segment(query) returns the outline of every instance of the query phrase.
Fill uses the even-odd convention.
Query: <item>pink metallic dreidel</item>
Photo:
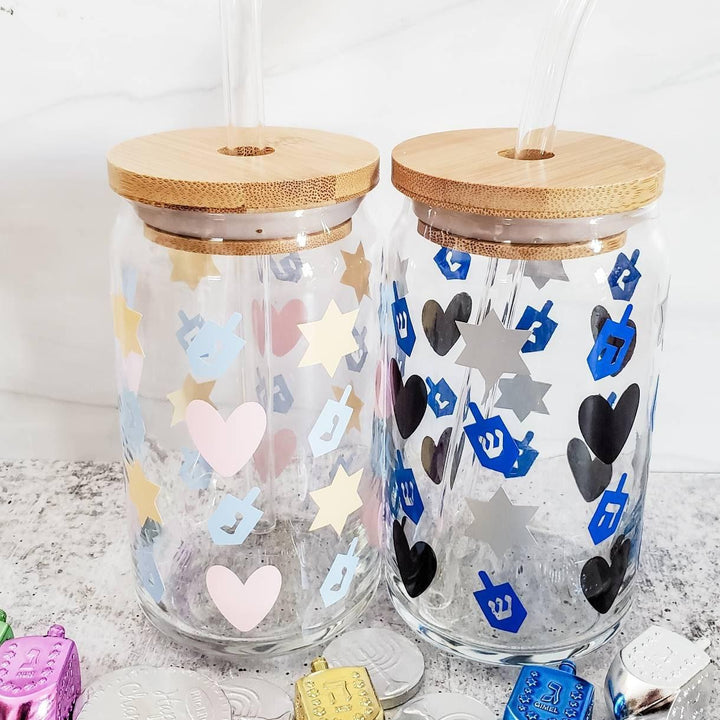
[[[65,629],[59,625],[51,625],[46,636],[32,636],[9,639],[0,645],[0,719],[5,720],[69,720],[76,700],[81,691],[81,681],[79,659],[76,644],[70,639],[65,638]]]

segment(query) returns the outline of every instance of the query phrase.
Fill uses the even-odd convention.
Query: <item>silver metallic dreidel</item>
[[[559,718],[566,720],[591,720],[594,700],[594,685],[576,676],[576,665],[571,660],[564,660],[557,669],[538,665],[524,666],[504,711],[503,720],[555,720]]]
[[[707,717],[709,698],[712,687],[712,666],[710,658],[705,651],[710,643],[704,638],[696,643],[663,627],[652,626],[620,651],[609,668],[605,682],[607,700],[614,717],[618,720],[639,717],[650,719],[694,720]]]

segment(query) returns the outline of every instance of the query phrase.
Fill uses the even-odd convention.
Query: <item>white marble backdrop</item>
[[[108,287],[108,237],[119,202],[106,187],[104,154],[111,145],[129,137],[170,128],[222,123],[216,0],[0,0],[0,329],[0,457],[84,458],[105,459],[118,457]],[[720,6],[713,0],[602,0],[597,6],[572,66],[560,115],[561,127],[620,136],[659,149],[669,162],[663,209],[674,273],[656,436],[655,469],[717,471],[720,334],[720,237],[713,218],[718,206],[720,101]],[[516,125],[538,34],[553,0],[265,0],[266,115],[268,124],[312,126],[356,134],[378,144],[384,157],[383,185],[368,202],[380,228],[387,233],[402,201],[389,184],[389,151],[401,139],[430,131],[471,126]]]

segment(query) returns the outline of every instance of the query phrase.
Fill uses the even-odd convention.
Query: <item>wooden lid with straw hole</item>
[[[652,203],[662,194],[665,163],[661,155],[646,147],[614,138],[575,132],[558,131],[552,156],[541,159],[518,160],[514,158],[515,128],[460,130],[427,135],[408,140],[395,147],[392,156],[392,183],[404,194],[429,206],[497,217],[547,219],[589,217],[627,212]]]
[[[109,181],[113,190],[129,200],[159,207],[222,213],[246,213],[290,211],[335,204],[363,196],[378,183],[379,151],[370,143],[353,137],[315,130],[272,127],[261,128],[263,148],[252,147],[258,136],[258,129],[233,128],[233,135],[239,146],[227,151],[227,127],[217,127],[172,131],[133,139],[117,145],[108,154]]]

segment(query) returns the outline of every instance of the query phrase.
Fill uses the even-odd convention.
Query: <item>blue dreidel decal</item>
[[[146,430],[137,394],[128,390],[123,390],[119,397],[119,408],[121,435],[122,442],[125,453],[131,460],[139,459],[143,451],[143,446],[145,439]]]
[[[396,482],[394,472],[389,476],[388,489],[388,503],[390,511],[394,518],[398,518],[400,511],[401,504],[400,503],[400,496],[399,489]]]
[[[325,607],[329,607],[346,596],[359,563],[359,558],[354,555],[359,540],[355,537],[351,543],[347,554],[338,554],[335,558],[329,571],[320,589],[320,593]]]
[[[235,334],[234,330],[242,319],[241,313],[234,313],[223,328],[212,321],[206,321],[192,341],[186,351],[193,376],[197,381],[204,381],[217,379],[225,373],[246,342]]]
[[[121,284],[123,296],[128,307],[134,308],[137,285],[138,275],[137,269],[131,266],[123,266],[121,273]]]
[[[629,301],[632,297],[639,281],[642,276],[636,266],[638,260],[640,255],[640,249],[635,249],[629,259],[622,251],[618,256],[616,262],[608,277],[608,283],[610,287],[613,298],[619,300]]]
[[[165,590],[163,582],[154,559],[152,546],[141,543],[136,547],[136,566],[139,579],[144,588],[156,603],[160,603]]]
[[[577,676],[575,664],[569,660],[565,660],[556,668],[538,665],[527,665],[522,668],[504,712],[502,720],[591,720],[594,701],[594,689],[593,685]]]
[[[269,261],[270,269],[278,280],[297,283],[302,276],[303,261],[296,252],[282,258],[278,263],[271,254]]]
[[[471,255],[462,251],[442,247],[433,258],[441,272],[448,280],[455,279],[459,279],[463,280],[467,278],[471,260]]]
[[[186,486],[191,489],[207,489],[212,478],[212,468],[205,460],[198,451],[184,448],[181,450],[183,457],[180,472],[180,476]]]
[[[619,527],[621,518],[629,499],[629,495],[623,491],[627,478],[627,473],[623,473],[616,490],[606,490],[603,494],[597,509],[590,522],[588,529],[595,545],[599,544],[613,536]]]
[[[398,296],[398,289],[396,281],[393,285],[393,290],[395,299],[391,307],[391,313],[394,325],[397,343],[406,356],[410,356],[416,340],[416,336],[410,316],[409,310],[406,299]]]
[[[628,304],[622,317],[618,323],[610,318],[605,321],[587,358],[587,362],[594,379],[598,380],[618,373],[622,368],[623,362],[630,348],[636,332],[634,327],[628,325],[633,306]]]
[[[282,414],[286,414],[290,409],[293,403],[294,399],[283,376],[281,375],[276,375],[273,380],[274,381],[273,394],[273,411]]]
[[[345,356],[345,360],[349,371],[354,372],[360,372],[365,364],[369,353],[366,340],[367,334],[367,327],[363,327],[361,331],[354,327],[352,333],[359,347],[356,351]]]
[[[217,508],[208,521],[209,532],[214,543],[218,545],[239,545],[245,541],[263,515],[262,511],[253,505],[260,493],[259,487],[253,487],[244,498],[240,499],[228,494],[222,499]]]
[[[522,477],[526,476],[540,453],[530,445],[534,437],[533,431],[528,431],[522,441],[516,442],[519,454],[517,459],[508,472],[504,473],[506,478]]]
[[[530,306],[527,306],[516,327],[517,330],[531,330],[532,333],[521,349],[521,353],[527,353],[541,351],[545,349],[558,326],[558,323],[549,317],[549,313],[553,306],[553,301],[547,301],[540,311]]]
[[[464,426],[464,430],[478,459],[483,466],[506,475],[511,472],[520,455],[518,447],[500,416],[496,415],[485,419],[482,415],[476,403],[470,402],[468,407],[474,418],[474,423]]]
[[[520,629],[527,616],[527,612],[519,598],[509,583],[494,585],[485,571],[479,571],[479,577],[484,589],[473,592],[474,596],[489,625],[494,628],[506,632],[517,633]]]
[[[186,351],[204,324],[204,320],[200,313],[189,319],[185,312],[181,310],[178,314],[181,322],[181,328],[176,332],[176,336],[182,348]]]
[[[401,451],[397,450],[397,464],[393,476],[394,483],[398,494],[400,505],[407,516],[417,525],[424,511],[424,505],[412,469],[404,467]]]
[[[314,457],[320,457],[337,448],[352,416],[352,408],[346,405],[352,389],[351,385],[347,385],[339,401],[333,400],[326,401],[325,405],[309,434],[308,439]]]
[[[435,415],[439,418],[444,416],[453,415],[458,398],[443,377],[435,384],[430,377],[426,377],[426,383],[428,386],[428,404]]]

